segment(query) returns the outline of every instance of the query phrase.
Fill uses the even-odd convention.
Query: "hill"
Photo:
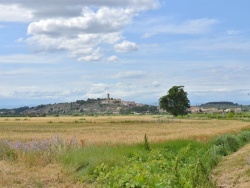
[[[223,110],[227,109],[231,109],[240,108],[243,110],[250,110],[250,106],[248,105],[242,105],[235,103],[226,101],[223,101],[219,102],[210,102],[203,104],[202,104],[197,107],[204,108],[215,108]]]
[[[43,116],[52,115],[56,116],[61,115],[71,115],[75,116],[82,115],[86,115],[109,114],[119,114],[142,113],[157,113],[158,111],[156,106],[154,106],[143,104],[136,103],[132,101],[122,101],[119,99],[101,99],[99,98],[97,99],[77,100],[78,101],[67,103],[58,103],[52,104],[40,105],[33,107],[26,107],[28,106],[18,108],[8,109],[0,109],[0,116]]]

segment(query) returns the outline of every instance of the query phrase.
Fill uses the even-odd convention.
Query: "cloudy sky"
[[[156,104],[159,98],[167,93],[170,88],[175,85],[184,85],[192,105],[214,101],[230,101],[242,104],[250,104],[250,51],[250,25],[249,0],[202,0],[84,0],[0,0],[0,107],[12,107],[74,101],[82,99],[104,97],[110,92],[111,97],[151,104]]]

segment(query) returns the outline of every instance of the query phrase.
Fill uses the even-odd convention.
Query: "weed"
[[[43,182],[40,180],[36,180],[34,183],[36,188],[43,188],[44,186],[43,187]]]
[[[148,151],[150,151],[151,148],[150,148],[147,135],[145,133],[144,138],[144,149]]]

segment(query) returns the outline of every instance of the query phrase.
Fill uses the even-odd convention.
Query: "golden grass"
[[[78,188],[85,188],[88,186],[84,183],[79,182],[75,182],[73,178],[67,173],[65,169],[56,164],[51,164],[41,167],[37,168],[36,166],[34,167],[29,167],[22,165],[24,164],[15,163],[15,165],[12,164],[5,161],[0,161],[0,187],[10,188],[14,187],[17,188],[32,187],[36,188],[41,187],[48,187],[55,188],[53,187]]]
[[[74,138],[78,140],[80,144],[83,140],[85,144],[92,144],[109,143],[113,144],[120,143],[124,143],[129,144],[141,142],[143,141],[144,134],[147,134],[150,142],[160,142],[177,139],[186,139],[191,138],[204,141],[216,135],[232,132],[237,132],[243,129],[250,128],[250,123],[236,120],[202,120],[180,119],[175,119],[164,117],[149,116],[118,116],[78,117],[43,117],[21,118],[0,118],[0,139],[22,140],[43,139],[50,138],[58,135],[64,139],[70,139]]]
[[[214,181],[216,181],[217,187],[238,188],[249,188],[250,186],[250,144],[248,144],[236,152],[231,155],[224,157],[220,162],[215,168],[213,171],[212,176]]]

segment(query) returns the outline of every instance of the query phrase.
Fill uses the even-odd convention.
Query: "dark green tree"
[[[187,92],[184,91],[184,86],[173,86],[170,90],[169,88],[168,94],[164,96],[162,96],[159,100],[160,108],[164,109],[165,110],[175,116],[182,115],[186,115],[188,112],[188,108],[190,108],[190,102],[187,96]]]

